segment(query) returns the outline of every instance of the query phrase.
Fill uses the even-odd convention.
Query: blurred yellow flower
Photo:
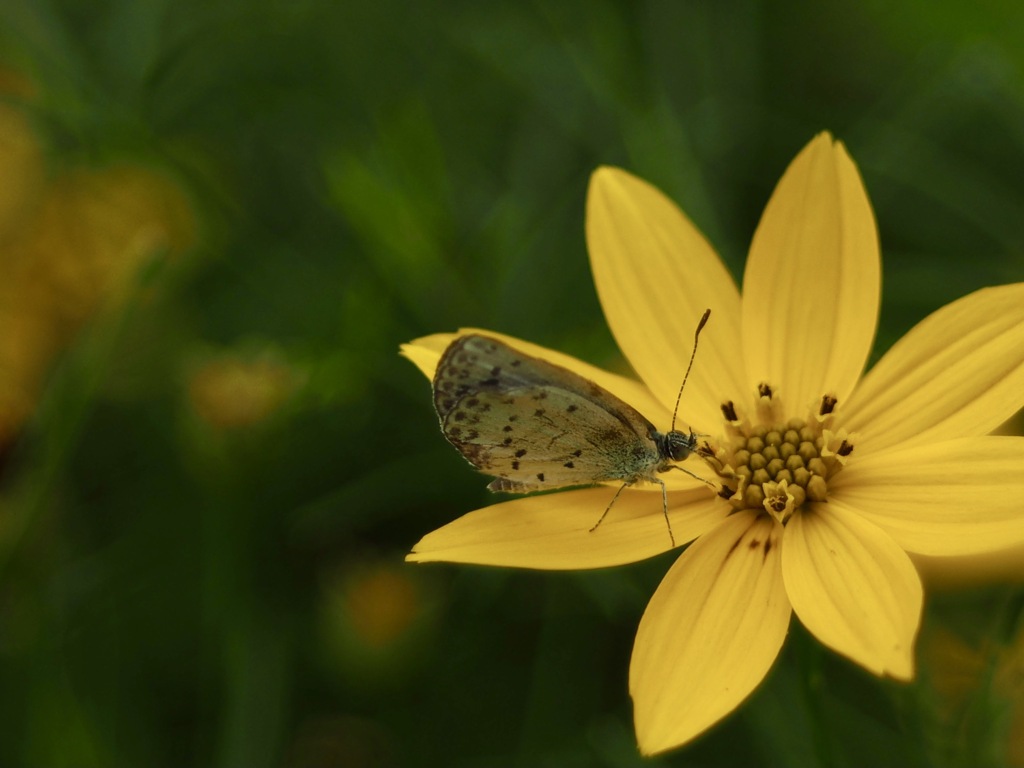
[[[38,203],[45,178],[45,168],[43,147],[25,111],[12,103],[0,100],[0,177],[5,181],[0,188],[0,328],[4,329],[0,337],[0,448],[5,447],[34,409],[45,373],[58,347],[57,333],[51,318],[49,293],[31,274],[26,264],[12,255],[10,244],[24,226],[25,219]],[[21,82],[10,71],[0,70],[0,95],[21,90]]]
[[[375,689],[407,679],[425,644],[429,644],[436,618],[429,580],[392,560],[382,559],[357,559],[324,573],[318,611],[318,625],[324,661],[328,672],[351,685],[363,689]]]
[[[60,348],[60,336],[50,309],[50,294],[36,281],[29,279],[23,270],[0,270],[0,327],[3,331],[0,335],[0,449],[7,446],[34,412],[49,367]]]
[[[197,236],[195,216],[183,189],[167,175],[150,168],[126,165],[95,169],[71,168],[50,181],[45,176],[44,147],[25,111],[10,103],[0,103],[0,174],[5,182],[0,194],[0,323],[5,331],[0,339],[0,448],[10,443],[33,412],[53,360],[84,324],[103,307],[118,306],[136,286],[140,271],[151,258],[179,253],[194,245]],[[30,89],[0,72],[0,91],[17,86],[20,92]]]
[[[792,611],[823,644],[877,674],[907,681],[914,675],[914,648],[923,602],[921,582],[907,552],[944,556],[991,552],[1024,542],[1024,438],[985,436],[1024,404],[1024,283],[980,290],[935,312],[913,329],[862,376],[874,338],[880,298],[880,261],[875,221],[860,176],[842,144],[821,133],[791,163],[770,199],[752,241],[741,294],[712,248],[687,218],[658,190],[622,170],[601,167],[592,177],[587,204],[587,239],[597,291],[612,333],[644,385],[496,333],[526,353],[543,357],[591,379],[634,406],[660,427],[667,425],[689,353],[693,322],[707,306],[713,310],[680,413],[696,432],[708,435],[700,451],[722,487],[717,497],[682,473],[666,474],[672,527],[677,541],[694,541],[671,567],[640,621],[631,663],[630,683],[638,745],[648,755],[685,744],[734,709],[764,678],[783,644]],[[539,568],[592,568],[638,560],[668,550],[658,489],[627,488],[600,529],[589,532],[611,493],[600,487],[510,501],[472,512],[424,537],[407,558],[416,562],[451,561]],[[405,344],[402,352],[429,377],[454,334],[437,334]]]
[[[370,649],[384,649],[400,640],[422,611],[422,598],[418,584],[394,567],[379,564],[350,573],[340,594],[340,614],[361,644]]]
[[[264,350],[255,355],[238,352],[220,354],[206,361],[191,374],[188,384],[188,392],[191,405],[200,418],[213,427],[226,430],[250,426],[265,420],[283,404],[301,382],[301,377],[283,358],[272,350]]]
[[[45,167],[43,147],[25,111],[10,103],[0,101],[0,177],[4,182],[0,187],[0,247],[2,247],[36,204],[45,180]],[[0,99],[5,95],[0,72]]]
[[[20,239],[11,246],[14,258],[22,261],[35,279],[52,291],[54,308],[65,327],[74,330],[104,305],[120,304],[137,284],[140,270],[150,259],[177,255],[195,244],[196,226],[190,206],[180,187],[169,177],[156,170],[140,166],[123,165],[94,169],[72,169],[52,182]]]

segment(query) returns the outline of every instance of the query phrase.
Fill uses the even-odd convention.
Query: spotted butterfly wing
[[[497,478],[488,487],[494,491],[523,492],[620,480],[627,483],[655,479],[655,472],[666,468],[666,457],[655,442],[656,428],[636,410],[596,384],[567,369],[520,352],[494,338],[472,333],[455,339],[442,355],[433,380],[434,401],[443,433],[474,467]]]

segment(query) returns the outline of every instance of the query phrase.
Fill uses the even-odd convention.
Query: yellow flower
[[[769,201],[753,239],[740,294],[710,245],[677,208],[653,187],[621,170],[601,167],[592,178],[587,201],[587,239],[597,291],[612,332],[643,386],[514,339],[507,342],[593,379],[665,429],[689,353],[693,326],[705,307],[713,309],[679,414],[704,438],[701,453],[723,489],[716,496],[681,472],[669,473],[669,514],[677,542],[693,541],[667,573],[640,622],[631,662],[629,683],[640,750],[652,754],[686,743],[734,709],[761,682],[782,647],[792,611],[822,643],[876,674],[906,680],[914,676],[914,645],[922,609],[922,584],[907,552],[947,556],[995,551],[1024,541],[1024,438],[985,436],[1024,404],[1024,283],[983,289],[942,308],[915,327],[862,376],[875,333],[880,297],[880,259],[874,218],[858,172],[842,144],[821,133],[792,162]],[[610,488],[599,487],[515,500],[473,512],[422,538],[408,558],[414,561],[451,561],[554,569],[600,567],[638,560],[669,549],[658,489],[626,489],[599,530],[588,532],[608,501]],[[414,340],[402,350],[429,377],[452,334]]]

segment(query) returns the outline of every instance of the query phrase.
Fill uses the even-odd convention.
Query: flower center
[[[717,474],[722,484],[721,494],[736,510],[747,509],[765,510],[783,524],[807,501],[827,502],[829,480],[841,470],[854,447],[844,430],[833,431],[834,412],[837,404],[835,397],[824,395],[817,407],[809,409],[807,418],[787,418],[782,402],[769,385],[761,384],[755,399],[752,417],[748,417],[737,409],[732,400],[722,404],[722,410],[726,420],[725,435],[718,444],[704,443],[697,451]]]

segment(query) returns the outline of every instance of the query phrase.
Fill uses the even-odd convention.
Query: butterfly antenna
[[[688,365],[676,399],[671,426],[671,431],[675,431],[676,418],[682,394],[688,377],[693,364],[697,347],[700,332],[704,327],[710,317],[711,309],[706,309],[697,326],[694,336],[694,343]]]

